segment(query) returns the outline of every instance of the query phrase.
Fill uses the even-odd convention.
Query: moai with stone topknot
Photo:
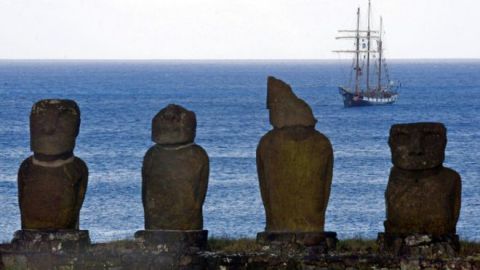
[[[262,137],[257,148],[257,168],[261,194],[266,214],[266,226],[265,231],[258,234],[257,239],[258,243],[303,246],[307,246],[326,251],[335,247],[336,241],[336,232],[324,232],[325,216],[328,203],[332,181],[333,161],[333,151],[331,143],[327,137],[315,129],[316,120],[309,105],[304,101],[296,96],[289,85],[273,77],[269,77],[267,88],[267,107],[271,124],[274,128]]]
[[[209,159],[205,150],[194,142],[196,130],[196,118],[195,113],[180,106],[171,104],[160,111],[152,120],[152,139],[156,144],[149,149],[144,158],[142,170],[142,196],[145,218],[145,230],[137,232],[135,236],[137,240],[153,244],[153,246],[164,245],[170,250],[175,250],[193,247],[204,248],[206,244],[208,231],[203,230],[203,218],[202,209],[207,190],[209,171]]]
[[[403,255],[454,255],[459,249],[459,242],[456,233],[456,225],[459,218],[461,202],[461,178],[457,172],[442,165],[444,160],[447,141],[445,125],[439,123],[413,123],[409,124],[397,124],[392,126],[390,132],[389,145],[391,149],[393,167],[392,167],[385,196],[386,200],[386,210],[385,233],[378,234],[381,248],[385,251]]]
[[[30,116],[30,146],[34,154],[22,162],[18,174],[18,191],[22,230],[16,232],[12,243],[19,248],[28,249],[48,249],[52,247],[57,247],[60,242],[65,247],[78,248],[89,244],[88,231],[79,231],[79,216],[86,192],[88,180],[88,169],[85,163],[73,154],[76,138],[79,134],[80,120],[80,111],[78,105],[72,100],[48,99],[39,101],[33,105]]]

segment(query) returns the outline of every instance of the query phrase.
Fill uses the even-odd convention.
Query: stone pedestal
[[[381,252],[402,256],[431,257],[453,257],[458,254],[460,247],[459,238],[457,234],[437,236],[426,234],[414,234],[406,236],[404,235],[389,234],[385,233],[379,233],[378,236],[377,241]]]
[[[282,247],[287,246],[291,248],[305,248],[318,253],[327,253],[328,251],[335,250],[337,241],[338,241],[336,232],[269,232],[265,231],[257,234],[257,243],[263,245],[267,245],[275,247]]]
[[[208,230],[142,230],[136,232],[134,236],[136,241],[144,246],[145,248],[154,250],[161,253],[178,252],[184,252],[204,250],[207,246],[208,234]]]
[[[39,252],[62,253],[66,252],[71,253],[85,251],[90,245],[89,230],[53,230],[49,231],[43,230],[19,230],[14,233],[14,237],[11,243],[14,250],[33,252]]]

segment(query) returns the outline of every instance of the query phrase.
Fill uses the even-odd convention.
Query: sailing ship
[[[349,107],[393,104],[398,98],[398,92],[399,84],[390,80],[385,58],[384,58],[382,37],[383,31],[383,24],[381,16],[379,30],[371,30],[371,2],[369,1],[368,5],[367,30],[360,29],[360,8],[357,9],[357,24],[355,30],[339,30],[340,36],[335,39],[354,39],[355,50],[338,50],[333,52],[344,53],[353,53],[354,57],[352,67],[352,73],[348,84],[339,86],[339,93],[343,98],[344,106]],[[376,49],[374,47],[376,42]]]

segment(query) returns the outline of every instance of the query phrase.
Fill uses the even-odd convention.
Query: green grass
[[[237,253],[244,252],[244,253],[261,251],[262,246],[257,244],[255,239],[249,238],[242,238],[236,239],[228,237],[212,237],[208,239],[208,244],[207,249],[210,251],[221,251],[229,253]]]
[[[221,251],[229,253],[248,252],[257,252],[262,250],[262,245],[257,244],[255,239],[249,238],[244,238],[236,239],[228,237],[211,237],[208,241],[208,251]],[[378,247],[375,240],[369,239],[364,239],[359,237],[351,239],[341,240],[337,243],[337,251],[344,252],[356,252],[360,253],[369,252],[374,252],[378,251]]]
[[[257,244],[255,239],[251,238],[233,238],[226,236],[219,237],[209,237],[207,245],[207,250],[212,251],[217,251],[229,253],[241,253],[258,252],[262,250],[262,245]],[[375,240],[359,238],[356,238],[341,240],[337,243],[337,251],[342,252],[375,252],[379,249]],[[134,240],[128,239],[118,240],[105,243],[98,243],[95,245],[106,246],[113,248],[128,248],[134,246],[135,244]],[[469,242],[465,249],[470,255],[476,248],[480,250],[480,244]]]
[[[219,237],[211,237],[208,239],[207,250],[216,252],[237,253],[249,253],[262,251],[262,245],[257,244],[255,239],[251,238],[240,238],[238,239],[225,236]],[[355,237],[350,239],[339,240],[337,243],[337,252],[368,253],[374,253],[378,252],[378,246],[375,239],[367,239],[360,237]],[[461,241],[461,249],[459,255],[461,257],[473,256],[474,257],[480,257],[480,242],[465,240],[467,241]],[[117,240],[105,243],[95,243],[95,246],[99,246],[108,247],[114,249],[135,249],[136,245],[135,241],[131,239],[124,239],[120,240]],[[8,242],[0,243],[0,245],[8,245],[9,241]]]
[[[256,240],[251,238],[240,238],[238,239],[225,236],[220,237],[209,237],[207,244],[207,251],[220,251],[230,253],[241,253],[256,252],[261,250],[262,246],[256,244]],[[121,240],[117,240],[105,243],[95,243],[95,246],[100,247],[107,247],[113,249],[124,249],[135,248],[136,244],[134,240],[130,239],[123,239]]]
[[[459,256],[460,255],[461,257],[472,256],[480,256],[480,242],[468,241],[460,241],[461,248]]]
[[[244,238],[236,239],[228,237],[211,237],[208,241],[208,251],[221,251],[229,253],[254,252],[258,252],[262,250],[262,246],[257,244],[256,243],[255,239],[249,238]],[[365,253],[377,253],[379,250],[377,243],[375,239],[367,239],[360,237],[354,237],[356,238],[339,240],[337,244],[337,252]],[[460,257],[475,256],[480,256],[480,242],[470,241],[461,241],[461,249],[459,255]]]
[[[361,237],[354,237],[356,238],[340,240],[337,243],[337,251],[342,252],[349,252],[362,253],[369,252],[367,253],[374,252],[378,252],[378,246],[375,239],[365,239]]]
[[[370,239],[365,239],[358,237],[360,238],[356,238],[341,240],[337,243],[337,251],[354,252],[359,252],[357,253],[366,252],[378,252],[378,246],[376,240]],[[470,241],[460,241],[461,248],[459,254],[460,257],[475,256],[480,256],[480,242]]]
[[[93,246],[96,247],[103,247],[111,249],[132,249],[136,248],[136,244],[134,240],[130,239],[122,239],[120,240],[116,240],[104,243],[93,243]]]

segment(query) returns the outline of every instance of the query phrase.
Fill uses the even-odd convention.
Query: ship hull
[[[398,96],[397,94],[392,95],[391,97],[385,98],[371,98],[360,96],[358,96],[344,88],[345,87],[339,87],[339,92],[343,99],[344,105],[346,107],[359,107],[370,106],[385,105],[389,105],[393,104],[396,100]]]

